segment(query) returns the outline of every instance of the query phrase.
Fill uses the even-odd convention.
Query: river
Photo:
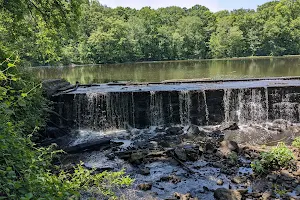
[[[39,67],[33,68],[33,73],[42,79],[50,79],[63,78],[72,83],[78,81],[82,84],[95,83],[105,83],[115,81],[149,82],[157,82],[165,80],[180,79],[223,79],[246,78],[271,77],[294,76],[300,76],[300,56],[293,56],[291,57],[257,58],[218,60],[181,61],[159,62],[135,63],[117,64],[89,65],[57,67]]]

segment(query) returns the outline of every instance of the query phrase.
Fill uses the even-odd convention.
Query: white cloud
[[[186,7],[189,8],[197,4],[205,6],[209,8],[213,12],[221,10],[220,3],[219,5],[218,0],[208,0],[210,1],[204,0],[100,0],[101,4],[106,5],[113,8],[119,6],[126,7],[130,7],[134,8],[139,9],[145,6],[151,6],[151,7],[156,9],[156,8],[172,6]]]

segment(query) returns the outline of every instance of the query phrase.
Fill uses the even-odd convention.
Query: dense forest
[[[161,60],[203,59],[212,58],[223,58],[253,56],[270,56],[291,55],[300,54],[300,0],[290,0],[272,1],[259,6],[256,10],[242,9],[230,11],[221,11],[214,13],[204,6],[198,5],[188,9],[174,6],[165,8],[153,9],[146,7],[139,10],[128,8],[119,7],[112,9],[95,0],[83,0],[79,10],[81,15],[67,13],[58,20],[70,19],[79,26],[73,31],[69,26],[53,23],[49,23],[41,17],[35,17],[29,14],[15,23],[15,18],[23,12],[18,11],[18,4],[14,5],[15,13],[11,12],[5,8],[0,10],[0,58],[7,57],[3,52],[17,52],[22,59],[33,65],[39,65],[79,63],[108,63]],[[48,15],[55,14],[56,10]]]

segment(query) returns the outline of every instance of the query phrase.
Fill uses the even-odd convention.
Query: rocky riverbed
[[[202,127],[191,125],[187,126],[153,127],[146,129],[135,129],[130,127],[126,130],[122,130],[106,132],[97,132],[86,130],[79,130],[72,134],[55,139],[45,141],[44,144],[56,143],[68,153],[57,164],[67,169],[82,161],[86,168],[95,168],[100,172],[106,170],[116,171],[124,169],[135,181],[131,188],[118,191],[119,194],[124,196],[128,199],[180,199],[184,200],[207,199],[230,199],[300,199],[300,157],[298,149],[290,147],[293,151],[296,159],[294,169],[283,169],[271,172],[264,176],[258,176],[253,173],[250,165],[253,160],[259,158],[261,152],[266,151],[272,146],[280,142],[285,142],[289,145],[294,138],[300,135],[300,126],[283,120],[277,120],[271,123],[243,125],[234,123]]]

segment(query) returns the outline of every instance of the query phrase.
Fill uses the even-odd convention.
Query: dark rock
[[[233,141],[228,141],[228,144],[227,145],[230,150],[238,153],[239,151],[239,147],[237,143]]]
[[[182,148],[175,148],[174,153],[177,158],[182,161],[187,161],[187,156],[185,150]]]
[[[131,154],[129,162],[130,161],[132,163],[139,164],[144,157],[144,153],[142,152],[135,152]]]
[[[55,127],[47,126],[44,133],[42,133],[44,137],[51,138],[57,138],[62,137],[66,135],[69,135],[70,134],[70,130],[67,128],[59,128]]]
[[[205,149],[206,153],[211,153],[215,152],[216,148],[215,150],[215,145],[212,143],[208,142],[207,144],[206,142]]]
[[[183,131],[181,127],[169,127],[171,128],[167,128],[166,131],[167,135],[179,135],[183,133]]]
[[[152,188],[152,183],[143,183],[138,185],[138,189],[145,191],[153,189]]]
[[[88,141],[84,143],[73,146],[67,147],[62,149],[66,152],[69,153],[80,153],[85,151],[89,151],[100,150],[100,149],[105,147],[110,146],[111,138],[102,138],[100,139],[95,140],[91,141]]]
[[[218,142],[219,142],[223,141],[225,136],[223,132],[219,130],[215,130],[217,131],[214,131],[208,134],[208,135],[212,137]]]
[[[108,153],[110,154],[106,154],[106,157],[110,160],[114,160],[115,156],[114,153]]]
[[[226,130],[238,130],[239,129],[239,125],[238,127],[237,123],[233,123],[231,124],[227,124],[226,128],[225,126],[223,130],[225,131]]]
[[[180,182],[181,182],[181,178],[175,175],[169,175],[171,176],[162,177],[161,176],[160,181],[166,182],[170,182],[174,184],[176,184]]]
[[[216,199],[217,200],[241,200],[242,198],[241,194],[237,191],[235,190],[231,190],[223,188],[218,188],[218,189],[214,191],[214,196]]]
[[[279,177],[275,174],[269,174],[267,177],[267,178],[269,181],[276,182],[276,181],[278,178]]]
[[[188,129],[187,130],[187,137],[189,138],[193,138],[198,136],[205,137],[206,135],[207,134],[203,131],[200,131],[199,127],[195,125],[190,125]]]
[[[139,173],[142,175],[146,175],[144,176],[150,175],[150,169],[148,168],[142,168],[143,169],[140,169]]]

